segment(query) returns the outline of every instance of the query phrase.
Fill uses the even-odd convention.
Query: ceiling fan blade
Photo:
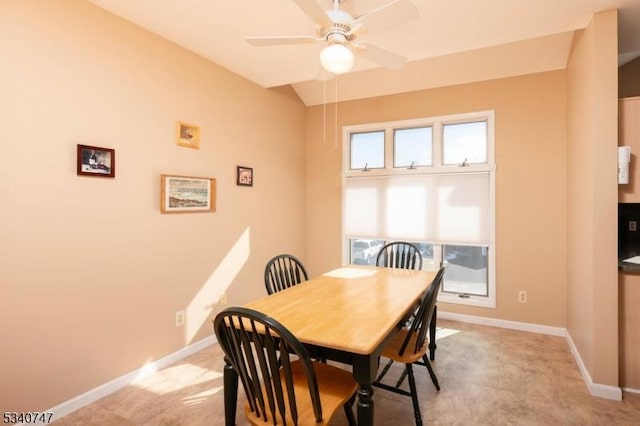
[[[370,61],[392,70],[396,70],[402,67],[406,63],[407,59],[402,56],[364,42],[357,43],[354,43],[355,52],[364,58]]]
[[[300,9],[310,18],[318,25],[323,26],[330,26],[331,22],[325,10],[318,4],[316,0],[293,0]]]
[[[381,31],[390,27],[409,21],[418,17],[419,13],[415,5],[409,0],[394,0],[389,3],[365,13],[355,18],[352,25],[360,24],[366,28],[367,32]]]
[[[245,40],[251,45],[260,47],[263,46],[283,45],[292,44],[305,44],[314,43],[319,40],[313,37],[309,36],[253,36],[251,37],[246,37]]]

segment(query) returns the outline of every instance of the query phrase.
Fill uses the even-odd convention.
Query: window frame
[[[342,205],[345,206],[347,179],[382,177],[394,175],[429,174],[489,173],[489,232],[487,268],[487,296],[468,295],[461,293],[440,292],[438,301],[442,302],[491,308],[496,308],[496,278],[495,193],[496,174],[495,153],[495,110],[486,110],[473,112],[413,119],[345,126],[342,129],[343,137],[342,180]],[[443,125],[470,122],[487,121],[487,162],[466,164],[463,168],[459,165],[445,165],[443,151]],[[432,165],[416,166],[412,169],[404,167],[394,167],[394,130],[428,126],[432,127]],[[384,167],[365,171],[361,169],[350,169],[350,134],[355,133],[371,132],[384,130]],[[343,264],[350,264],[350,240],[359,238],[362,236],[345,234],[345,210],[341,208],[341,230],[342,260]],[[420,241],[433,245],[434,260],[437,253],[439,260],[443,260],[444,245],[465,245],[458,242],[438,242]]]
[[[386,139],[387,135],[384,129],[371,129],[367,131],[353,132],[349,133],[347,158],[349,159],[349,163],[347,169],[353,172],[360,172],[365,171],[365,168],[351,168],[351,155],[353,148],[351,135],[356,134],[366,134],[383,133],[383,157],[382,159],[383,167],[366,166],[366,171],[373,170],[382,170],[386,168],[388,158],[387,156],[386,143]]]
[[[433,136],[434,130],[432,126],[421,126],[417,127],[395,127],[391,129],[392,138],[390,142],[392,146],[392,151],[391,166],[394,170],[401,169],[407,169],[407,166],[395,166],[395,155],[397,144],[396,137],[396,133],[399,131],[413,130],[420,129],[429,129],[431,134],[431,164],[414,164],[414,168],[423,167],[432,167],[434,162],[433,153],[434,149],[433,148]]]

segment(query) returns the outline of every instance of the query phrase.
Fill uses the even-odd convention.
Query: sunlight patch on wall
[[[158,369],[157,368],[157,363],[155,362],[150,362],[148,361],[144,366],[140,368],[138,373],[135,378],[134,377],[133,383],[137,383],[146,379],[156,373]]]
[[[186,310],[185,321],[185,343],[191,343],[196,334],[205,322],[210,320],[210,316],[214,306],[218,303],[238,274],[248,259],[250,251],[250,232],[248,227],[247,227],[214,271],[189,304]]]

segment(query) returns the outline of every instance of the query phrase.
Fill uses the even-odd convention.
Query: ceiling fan
[[[331,74],[339,74],[347,72],[352,68],[354,60],[354,53],[370,61],[392,70],[400,68],[406,61],[405,57],[364,42],[358,41],[358,37],[367,32],[379,31],[418,17],[418,9],[408,0],[395,0],[355,17],[338,7],[346,0],[331,0],[334,8],[326,11],[314,0],[292,0],[304,13],[316,23],[316,36],[259,36],[245,37],[248,43],[255,46],[266,46],[290,44],[301,44],[321,42],[328,43],[319,56],[323,68]]]

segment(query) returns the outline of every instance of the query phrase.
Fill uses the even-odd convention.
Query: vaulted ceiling
[[[306,105],[320,104],[337,94],[339,100],[348,100],[565,68],[574,32],[587,26],[594,13],[612,9],[619,9],[619,64],[640,56],[640,0],[410,0],[419,12],[417,18],[378,32],[368,32],[361,35],[360,40],[404,56],[408,61],[401,69],[391,71],[356,55],[354,69],[327,84],[319,80],[319,54],[325,42],[258,47],[248,45],[244,37],[261,35],[278,36],[315,36],[315,23],[291,0],[88,0],[99,6],[210,60],[266,88],[291,85]],[[343,0],[339,7],[355,17],[396,0]],[[332,0],[316,0],[325,11],[332,8]]]

